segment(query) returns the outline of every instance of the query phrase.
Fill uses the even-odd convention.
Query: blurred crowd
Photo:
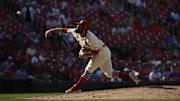
[[[112,50],[112,56],[113,68],[123,71],[127,68],[135,69],[140,73],[139,78],[143,80],[159,81],[164,80],[180,80],[180,9],[178,6],[180,2],[179,0],[86,0],[88,1],[80,0],[25,0],[1,0],[0,3],[1,6],[0,11],[0,67],[0,76],[4,76],[12,78],[25,78],[48,81],[48,82],[55,81],[76,81],[81,76],[89,58],[83,59],[78,58],[79,45],[76,42],[72,36],[63,34],[55,34],[48,39],[44,39],[44,33],[47,29],[55,27],[75,27],[75,22],[81,19],[87,19],[91,25],[91,30]],[[91,76],[91,81],[110,82],[120,82],[122,79],[109,79],[104,76],[102,72],[98,68]],[[17,11],[22,11],[21,15],[16,14]]]

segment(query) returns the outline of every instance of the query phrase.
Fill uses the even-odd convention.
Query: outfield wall
[[[74,82],[50,82],[40,81],[28,79],[12,79],[4,77],[0,77],[0,93],[26,93],[33,92],[31,93],[38,92],[63,92],[67,89],[72,86]],[[83,85],[82,90],[86,90],[84,91],[91,90],[109,89],[121,88],[132,87],[137,86],[128,82],[115,83],[109,82],[105,83],[95,82],[89,82]],[[170,81],[153,82],[147,81],[145,82],[141,82],[139,86],[157,85],[180,85],[180,81],[168,82]]]

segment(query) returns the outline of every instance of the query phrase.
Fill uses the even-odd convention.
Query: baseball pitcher
[[[77,26],[76,28],[53,28],[46,31],[45,36],[46,38],[52,34],[53,32],[57,32],[66,33],[73,35],[74,37],[80,45],[81,47],[81,49],[79,53],[79,57],[82,58],[87,57],[91,57],[91,58],[86,67],[83,74],[81,76],[77,83],[73,85],[70,89],[66,90],[65,93],[76,92],[74,91],[79,91],[82,85],[90,78],[90,74],[92,73],[99,67],[106,76],[110,78],[120,78],[124,80],[127,80],[131,82],[135,82],[137,85],[139,82],[136,73],[134,70],[129,70],[128,73],[125,74],[117,70],[113,70],[112,66],[111,57],[111,52],[109,48],[99,39],[97,38],[95,34],[90,31],[90,26],[87,20],[81,20],[80,22],[76,22]]]

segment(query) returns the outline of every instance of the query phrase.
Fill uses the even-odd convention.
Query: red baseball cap
[[[81,20],[80,22],[76,22],[76,24],[85,26],[87,29],[90,29],[90,26],[87,20]]]

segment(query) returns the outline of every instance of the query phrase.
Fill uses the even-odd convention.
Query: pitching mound
[[[126,88],[114,89],[104,90],[90,91],[74,93],[66,94],[59,93],[61,94],[55,93],[57,94],[51,94],[48,96],[43,96],[27,98],[28,99],[32,99],[49,100],[71,100],[88,99],[180,99],[180,86],[152,86],[148,87],[140,87]]]

